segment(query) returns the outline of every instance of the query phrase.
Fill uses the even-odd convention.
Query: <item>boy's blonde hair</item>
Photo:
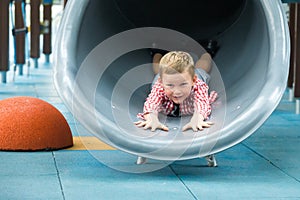
[[[163,56],[160,61],[159,66],[159,72],[161,79],[163,74],[169,74],[182,73],[187,71],[191,76],[193,78],[195,74],[195,70],[194,63],[193,59],[190,54],[182,51],[171,51]]]

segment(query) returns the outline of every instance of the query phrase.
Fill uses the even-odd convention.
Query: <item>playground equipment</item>
[[[40,99],[31,97],[12,97],[0,101],[0,150],[13,151],[27,151],[50,150],[60,149],[72,146],[73,142],[72,134],[69,126],[63,115],[52,105]]]
[[[0,2],[1,16],[0,20],[1,30],[0,36],[1,36],[0,60],[1,64],[0,68],[1,74],[1,81],[6,84],[7,78],[7,71],[9,71],[9,17],[11,20],[11,25],[14,44],[13,46],[14,52],[14,71],[19,70],[19,75],[23,75],[23,67],[26,63],[30,68],[29,53],[34,63],[35,68],[39,67],[38,66],[38,60],[40,57],[40,35],[43,34],[43,53],[45,54],[46,62],[49,62],[49,56],[52,52],[51,39],[51,12],[53,0],[31,0],[29,4],[30,4],[30,27],[27,26],[26,21],[26,10],[27,2],[24,0],[5,0]],[[43,5],[44,16],[42,24],[40,21],[40,6]],[[30,42],[27,36],[30,29]],[[28,49],[30,44],[30,50]]]
[[[0,12],[1,10],[0,25],[1,30],[0,33],[0,43],[1,41],[0,50],[0,64],[1,78],[2,82],[6,82],[6,71],[10,70],[9,69],[9,56],[8,52],[9,44],[9,29],[8,31],[9,23],[9,0],[2,0],[4,1],[0,1]]]
[[[300,29],[299,25],[300,15],[299,13],[300,7],[299,1],[289,1],[292,2],[299,2],[297,3],[291,3],[289,6],[289,24],[291,39],[291,50],[290,63],[290,67],[288,81],[288,86],[290,93],[289,97],[290,101],[296,100],[296,106],[295,108],[296,114],[300,114],[300,75],[299,71],[300,69],[299,58],[298,60],[300,53],[300,40],[297,38],[300,38]]]
[[[92,133],[103,141],[121,150],[138,156],[162,160],[181,160],[202,157],[222,151],[242,141],[251,135],[269,116],[277,106],[286,87],[289,63],[289,54],[290,50],[288,29],[285,15],[281,7],[281,1],[247,0],[237,0],[221,1],[216,5],[209,0],[195,1],[184,1],[188,8],[181,4],[175,4],[168,0],[160,1],[156,0],[142,3],[137,0],[131,1],[117,0],[113,1],[97,0],[85,0],[81,1],[68,1],[57,38],[55,58],[55,84],[58,91],[63,100],[78,121],[82,124]],[[219,104],[213,109],[212,120],[216,123],[213,127],[203,132],[194,133],[189,131],[183,134],[180,130],[180,125],[185,119],[166,119],[171,130],[167,133],[159,132],[154,133],[135,128],[132,124],[137,113],[141,111],[144,100],[147,94],[147,87],[141,86],[143,81],[150,84],[153,76],[149,67],[135,67],[152,60],[146,49],[152,46],[164,48],[196,48],[196,42],[189,41],[188,36],[198,41],[212,39],[218,42],[220,48],[214,59],[224,83],[224,88],[222,82],[214,83],[212,87],[217,89],[219,93]],[[189,45],[183,44],[187,41]]]

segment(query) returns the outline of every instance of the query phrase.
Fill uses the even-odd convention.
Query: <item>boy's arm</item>
[[[144,104],[143,111],[144,115],[148,114],[149,113],[158,113],[159,109],[160,105],[161,106],[163,99],[163,95],[162,95],[164,90],[159,80],[157,80],[155,84],[152,86],[151,91],[146,100]]]
[[[151,92],[148,96],[144,105],[143,113],[138,115],[139,116],[143,119],[143,121],[139,121],[134,123],[139,127],[144,127],[144,129],[151,129],[151,131],[155,131],[157,129],[161,129],[167,131],[168,131],[168,128],[163,124],[159,121],[158,116],[159,106],[161,106],[163,98],[163,90],[161,85],[159,81],[157,81],[153,86]]]
[[[206,118],[207,119],[211,112],[211,108],[208,93],[208,88],[207,84],[203,83],[197,82],[194,87],[195,87],[194,92],[194,113],[189,123],[184,126],[182,130],[183,131],[187,130],[188,129],[193,129],[194,131],[203,130],[203,128],[208,128],[214,123],[210,122],[205,122]]]
[[[208,90],[209,89],[207,84],[199,80],[195,83],[194,90],[194,111],[200,114],[204,117],[204,120],[206,120],[209,116],[211,113],[211,108],[210,101],[209,97]]]

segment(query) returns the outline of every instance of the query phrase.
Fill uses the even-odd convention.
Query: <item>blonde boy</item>
[[[195,68],[193,59],[188,53],[180,51],[171,51],[161,58],[158,66],[159,68],[159,76],[153,86],[151,92],[148,96],[144,105],[143,113],[138,114],[139,118],[144,119],[134,123],[139,127],[144,127],[144,129],[151,129],[151,131],[155,131],[157,129],[161,129],[165,131],[169,130],[167,126],[161,123],[158,118],[158,113],[162,113],[168,115],[168,116],[179,117],[183,115],[192,115],[191,121],[182,128],[183,131],[190,129],[194,131],[203,130],[203,128],[208,128],[213,124],[206,121],[211,113],[211,108],[210,104],[216,99],[216,93],[212,92],[210,96],[208,93],[208,87],[207,83],[210,77],[209,74],[211,66],[211,56],[207,53],[203,54],[196,64],[196,70]]]

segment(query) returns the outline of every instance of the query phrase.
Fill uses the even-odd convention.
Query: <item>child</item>
[[[159,72],[159,77],[152,87],[152,89],[144,105],[143,113],[138,114],[139,119],[140,117],[143,121],[134,122],[139,127],[144,127],[144,129],[151,129],[151,131],[155,131],[157,129],[161,129],[168,132],[168,127],[160,122],[158,118],[158,113],[162,113],[169,116],[178,117],[184,115],[192,115],[191,121],[182,128],[183,131],[190,129],[194,131],[203,130],[203,128],[209,128],[213,123],[206,121],[211,113],[211,108],[210,104],[215,100],[217,95],[213,90],[209,96],[208,91],[208,86],[207,84],[210,78],[209,73],[211,69],[211,56],[207,53],[203,54],[199,60],[197,61],[195,67],[192,57],[188,53],[180,51],[171,51],[161,58],[153,57],[154,61],[153,68],[154,72]],[[160,60],[159,65],[154,62]]]

